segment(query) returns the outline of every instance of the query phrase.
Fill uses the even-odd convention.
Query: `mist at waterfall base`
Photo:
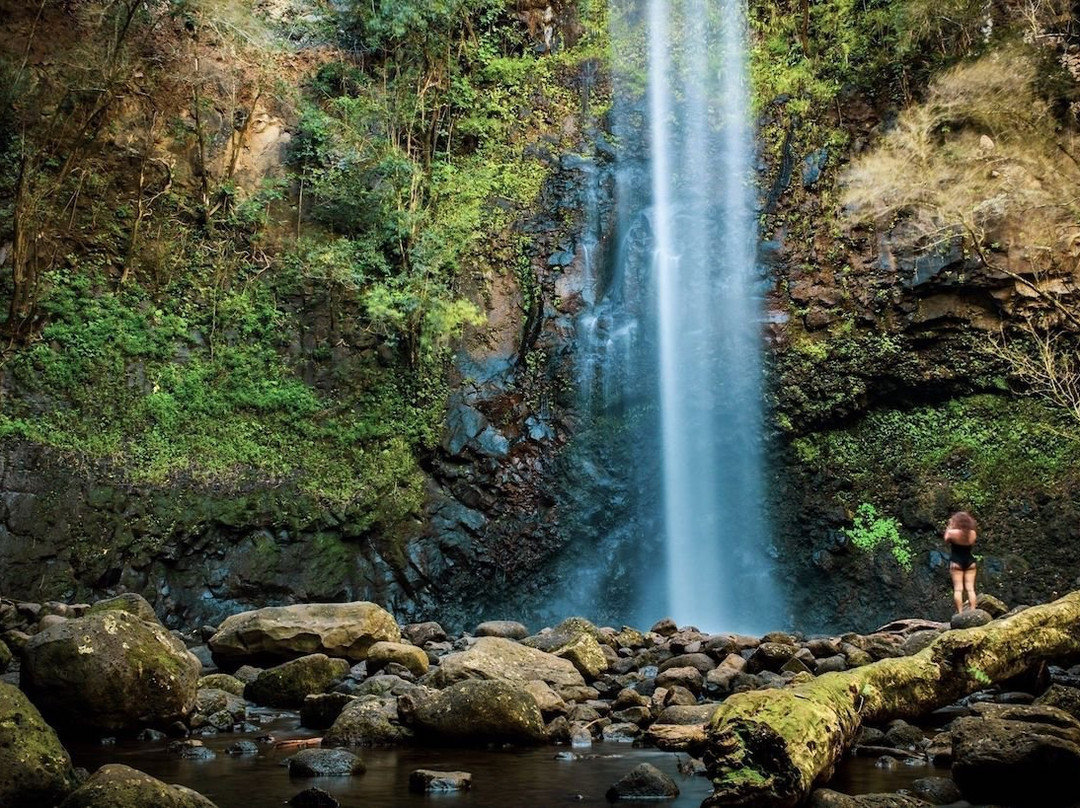
[[[785,612],[775,581],[763,477],[762,283],[756,261],[752,134],[745,64],[745,15],[739,0],[651,0],[647,3],[614,3],[611,10],[614,66],[613,126],[619,148],[615,172],[615,224],[609,250],[602,250],[598,221],[579,248],[587,275],[584,311],[577,323],[577,359],[580,393],[578,430],[565,467],[564,489],[574,552],[562,570],[564,611],[646,628],[662,616],[707,631],[759,633],[781,626]]]

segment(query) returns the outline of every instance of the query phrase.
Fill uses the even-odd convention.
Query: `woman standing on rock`
[[[953,514],[950,518],[944,534],[944,541],[950,545],[950,573],[953,585],[953,594],[956,613],[962,612],[965,591],[968,598],[968,604],[972,610],[977,608],[977,600],[975,591],[976,563],[972,550],[976,537],[976,524],[974,518],[967,512],[961,511]]]

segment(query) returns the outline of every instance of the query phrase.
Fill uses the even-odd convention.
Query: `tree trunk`
[[[919,717],[995,682],[1011,678],[1037,664],[1080,655],[1080,592],[1074,592],[1052,603],[1030,608],[982,627],[945,632],[926,649],[910,657],[892,658],[843,672],[825,674],[809,682],[789,688],[745,692],[731,696],[718,709],[710,722],[705,760],[714,784],[714,792],[702,806],[754,806],[758,808],[792,808],[806,801],[812,789],[827,782],[844,752],[850,747],[862,723]]]

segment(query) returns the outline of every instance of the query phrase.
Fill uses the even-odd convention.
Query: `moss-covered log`
[[[1052,603],[1031,608],[978,628],[947,631],[924,650],[910,657],[891,658],[845,672],[829,673],[795,687],[739,693],[729,698],[715,713],[709,725],[706,761],[715,789],[702,806],[754,806],[758,808],[790,808],[804,802],[814,787],[828,780],[844,751],[851,745],[862,723],[920,716],[994,682],[1015,676],[1039,663],[1080,655],[1080,592],[1074,592]]]

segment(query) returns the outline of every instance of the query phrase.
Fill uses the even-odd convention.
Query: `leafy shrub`
[[[859,505],[856,511],[853,526],[842,531],[856,548],[872,554],[878,547],[885,545],[893,557],[905,571],[911,571],[912,553],[908,540],[899,534],[899,523],[895,518],[881,516],[874,505],[864,502]]]

